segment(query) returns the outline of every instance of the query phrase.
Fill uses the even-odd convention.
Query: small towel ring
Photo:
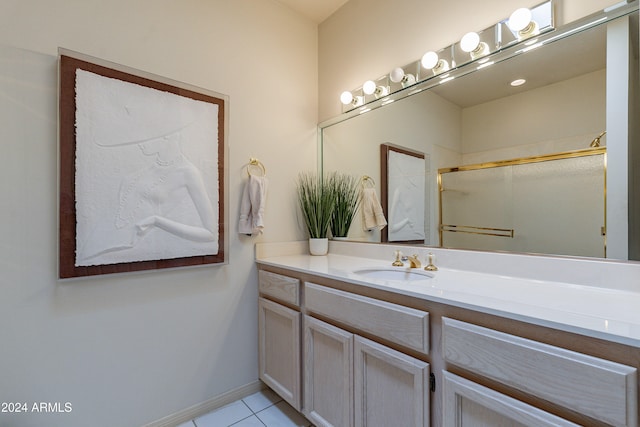
[[[366,175],[365,174],[362,178],[362,184],[363,188],[375,188],[376,185],[374,179]]]
[[[247,172],[249,176],[253,175],[251,169],[252,167],[260,169],[261,175],[258,176],[266,176],[266,169],[264,166],[258,159],[254,158],[250,158],[250,160],[248,164],[247,165]]]

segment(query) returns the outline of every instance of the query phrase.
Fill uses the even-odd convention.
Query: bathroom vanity
[[[319,257],[306,255],[306,242],[258,245],[260,379],[317,426],[401,426],[590,425],[638,426],[638,390],[637,371],[640,366],[640,289],[633,289],[640,281],[640,264],[613,263],[575,258],[536,257],[502,254],[342,242],[331,242],[330,255]],[[428,251],[436,253],[437,272],[391,266],[394,249],[417,254],[424,261]]]

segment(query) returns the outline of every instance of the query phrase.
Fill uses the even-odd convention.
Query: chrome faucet
[[[421,267],[421,263],[418,258],[418,256],[419,255],[415,254],[411,256],[407,256],[408,261],[409,261],[411,269],[412,268],[419,268]]]

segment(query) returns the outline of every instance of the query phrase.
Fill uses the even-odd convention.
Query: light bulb
[[[398,67],[392,70],[389,76],[390,80],[394,83],[400,83],[404,87],[410,86],[416,82],[416,76],[412,74],[406,74],[402,68]]]
[[[426,53],[422,56],[421,62],[422,66],[426,69],[431,69],[435,68],[438,64],[439,60],[437,53],[433,52],[434,51],[430,51]]]
[[[424,54],[421,60],[421,63],[424,68],[432,70],[435,75],[448,71],[450,69],[449,64],[447,61],[438,57],[437,53],[431,51]]]
[[[399,83],[403,81],[405,74],[403,69],[399,67],[397,67],[392,70],[389,76],[391,81],[395,83]]]
[[[375,82],[371,80],[367,80],[363,85],[362,88],[364,93],[368,95],[371,95],[375,93],[377,87]]]
[[[469,32],[463,36],[460,42],[460,46],[463,51],[469,53],[477,49],[480,44],[480,38],[478,34],[474,32]]]
[[[510,17],[507,24],[511,31],[515,33],[520,41],[533,36],[539,34],[540,31],[538,23],[533,20],[531,10],[524,8],[520,8],[513,12]]]
[[[460,48],[465,52],[469,53],[472,60],[475,60],[486,55],[490,53],[490,49],[487,43],[481,41],[478,33],[473,32],[469,32],[463,36],[460,42]]]
[[[352,93],[348,91],[344,91],[340,96],[340,102],[341,100],[342,104],[347,105],[352,103],[354,98]]]
[[[526,8],[519,8],[512,13],[508,21],[508,26],[512,31],[517,32],[524,30],[531,22],[532,18],[532,13],[530,9]]]

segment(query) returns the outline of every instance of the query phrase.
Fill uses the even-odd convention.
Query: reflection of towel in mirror
[[[382,208],[374,188],[363,188],[361,194],[361,207],[363,219],[363,227],[365,231],[374,230],[382,230],[387,224]]]
[[[245,186],[241,201],[239,225],[239,233],[248,235],[261,234],[264,227],[264,213],[268,181],[265,176],[258,176],[250,175],[248,181]]]

